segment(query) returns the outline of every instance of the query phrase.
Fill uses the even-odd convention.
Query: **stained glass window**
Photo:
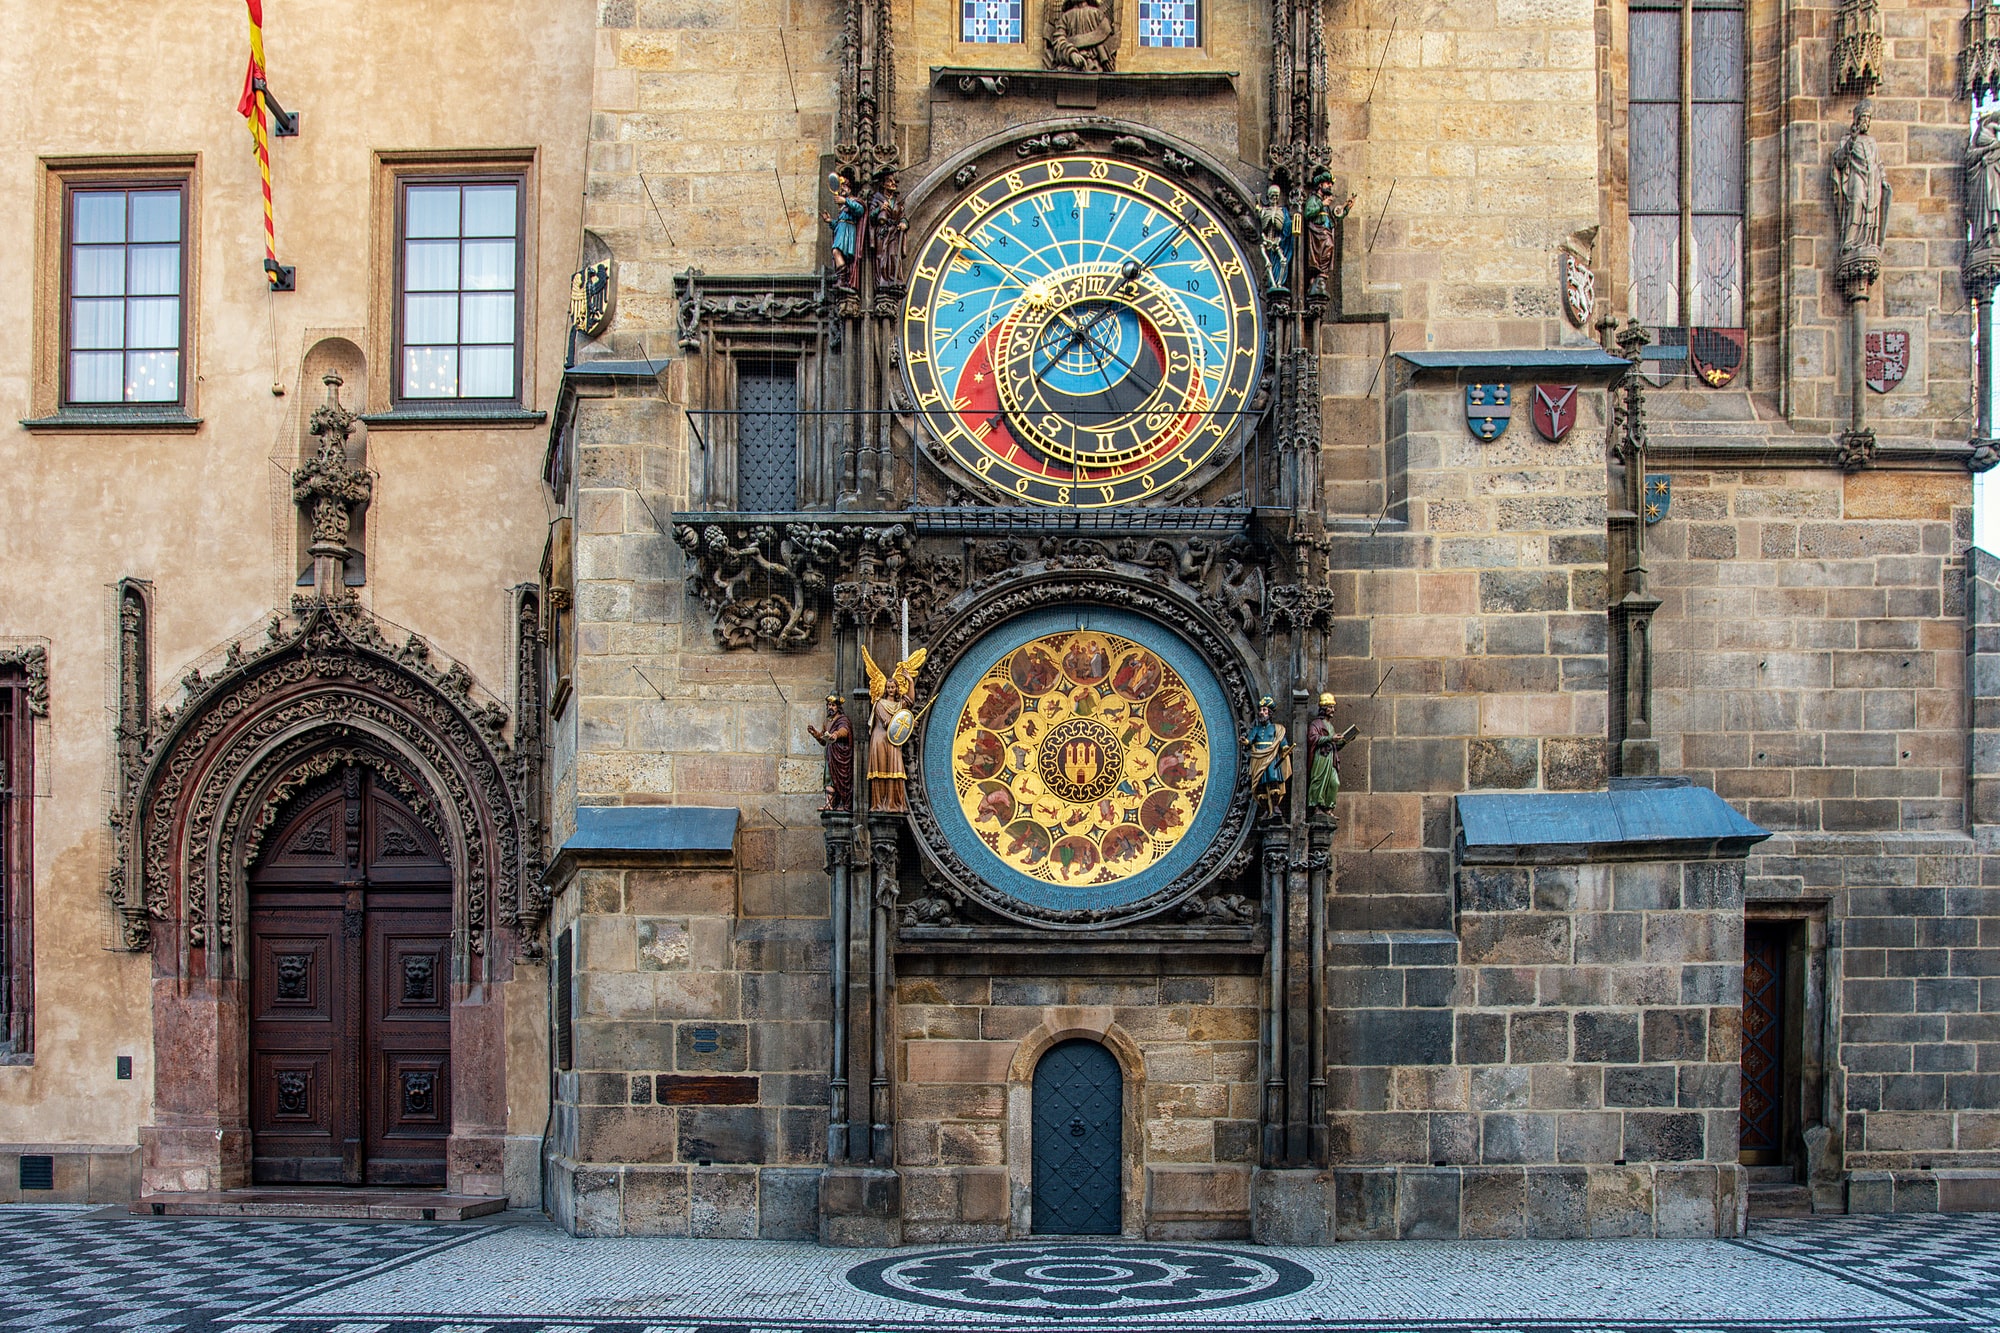
[[[1199,0],[1138,0],[1138,24],[1140,45],[1144,47],[1193,48],[1200,45]]]
[[[1023,0],[961,0],[961,40],[969,43],[1016,44],[1023,42]]]
[[[1743,324],[1744,27],[1740,0],[1635,0],[1630,11],[1628,190],[1631,263],[1629,309],[1641,325],[1739,327]],[[1683,137],[1690,149],[1683,161]]]

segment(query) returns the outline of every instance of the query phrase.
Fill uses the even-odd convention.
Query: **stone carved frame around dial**
[[[928,172],[904,192],[910,254],[915,255],[966,194],[1028,162],[1051,156],[1089,154],[1129,162],[1194,193],[1227,226],[1238,249],[1255,258],[1258,226],[1250,201],[1262,196],[1263,181],[1245,180],[1201,147],[1148,126],[1100,115],[1035,121],[1032,134],[1018,127],[971,144]],[[907,413],[917,441],[917,455],[963,493],[993,504],[993,491],[920,428],[899,347],[892,347],[888,401],[901,413]],[[1192,475],[1158,497],[1180,499],[1200,494],[1242,462],[1242,453],[1253,448],[1266,403],[1274,401],[1273,339],[1267,336],[1254,416],[1229,447],[1218,449]]]
[[[1068,605],[1122,608],[1158,622],[1187,641],[1215,673],[1230,707],[1231,735],[1216,742],[1234,744],[1263,685],[1248,646],[1200,606],[1157,582],[1141,567],[1107,562],[1091,569],[1031,568],[1012,586],[978,588],[961,595],[948,605],[918,683],[920,698],[930,698],[958,658],[988,634],[1029,612]],[[1067,911],[1044,908],[1006,896],[984,882],[952,849],[942,830],[921,763],[913,772],[906,792],[917,844],[935,872],[960,895],[1010,920],[1054,930],[1083,931],[1139,922],[1181,904],[1236,865],[1253,831],[1248,765],[1240,765],[1220,830],[1194,863],[1164,887],[1136,902],[1113,908]],[[928,726],[952,724],[927,716],[910,747],[921,754]]]

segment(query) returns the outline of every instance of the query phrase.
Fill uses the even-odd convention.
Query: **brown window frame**
[[[194,432],[202,427],[199,416],[202,327],[199,317],[203,275],[199,240],[203,225],[201,160],[198,154],[47,156],[38,159],[34,229],[34,312],[29,413],[20,424],[29,431],[146,432]],[[179,189],[181,197],[179,381],[177,399],[147,402],[72,402],[68,401],[70,322],[72,199],[74,192],[98,189]]]
[[[30,682],[20,668],[0,668],[0,794],[0,1064],[30,1064],[33,1051],[33,882],[34,714],[29,706]]]
[[[530,172],[525,168],[509,171],[432,171],[401,169],[392,172],[392,238],[390,384],[393,411],[447,412],[455,408],[471,411],[498,406],[522,407],[527,402],[525,344],[528,330],[527,257],[528,200]],[[514,297],[513,364],[514,392],[508,396],[480,397],[411,397],[404,392],[405,358],[404,331],[407,197],[410,186],[484,185],[509,184],[516,188]]]

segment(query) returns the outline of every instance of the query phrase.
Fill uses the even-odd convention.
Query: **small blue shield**
[[[1667,474],[1647,474],[1644,479],[1643,514],[1645,523],[1649,525],[1657,523],[1666,517],[1671,505],[1671,476]]]
[[[1474,435],[1483,442],[1492,442],[1501,436],[1507,428],[1511,415],[1511,386],[1507,384],[1468,384],[1465,389],[1466,415],[1468,425]]]

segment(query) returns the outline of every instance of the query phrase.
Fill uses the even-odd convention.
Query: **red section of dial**
[[[1011,316],[995,325],[970,352],[953,392],[955,412],[961,424],[995,457],[1023,470],[1061,481],[1100,482],[1148,467],[1172,454],[1198,427],[1208,404],[1203,382],[1197,375],[1187,407],[1192,410],[1178,414],[1172,427],[1158,435],[1156,447],[1141,458],[1101,469],[1083,468],[1080,478],[1069,465],[1048,459],[1019,445],[1009,430],[999,399],[999,386],[992,367],[993,347],[1015,317]],[[1140,319],[1140,332],[1156,364],[1164,363],[1166,354],[1161,337],[1149,321]]]

